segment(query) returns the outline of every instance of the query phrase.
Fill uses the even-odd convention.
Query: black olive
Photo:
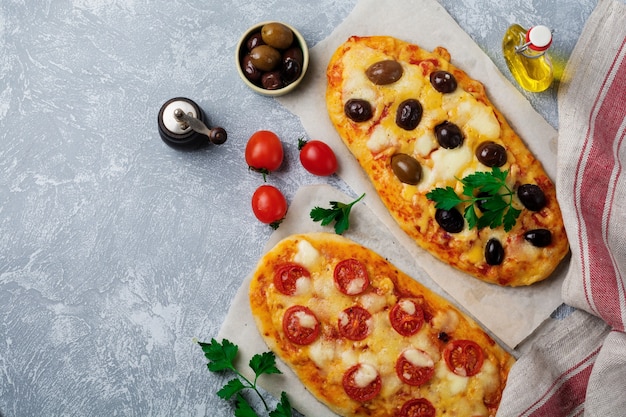
[[[450,93],[456,90],[457,84],[455,77],[450,73],[446,71],[441,70],[431,73],[430,77],[430,81],[433,87],[438,91],[442,93]]]
[[[545,247],[551,244],[552,240],[552,235],[550,231],[546,229],[536,229],[528,231],[524,234],[524,238],[534,246],[539,247]]]
[[[460,128],[456,125],[447,121],[440,124],[435,127],[435,133],[438,141],[441,146],[447,149],[452,149],[457,148],[462,145],[464,138]]]
[[[462,231],[465,223],[464,219],[462,215],[455,207],[450,210],[437,209],[435,214],[435,218],[438,224],[446,231],[450,233],[458,233]]]
[[[396,124],[403,129],[409,131],[415,129],[418,125],[421,120],[423,111],[422,106],[418,100],[414,99],[408,99],[402,102],[401,102],[397,110],[396,117]]]
[[[506,163],[507,159],[507,155],[506,150],[503,146],[492,141],[485,141],[480,144],[477,148],[475,153],[478,160],[483,164],[489,167],[501,167]]]
[[[282,77],[280,71],[270,71],[272,72],[267,72],[262,75],[261,80],[262,85],[264,89],[271,90],[275,90],[283,87],[283,82]]]
[[[286,85],[290,84],[296,80],[297,80],[301,73],[302,68],[301,64],[294,60],[286,60],[283,66],[282,72],[283,80]]]
[[[282,58],[282,75],[284,84],[287,85],[295,81],[301,75],[303,62],[303,57],[302,50],[298,47],[292,47],[283,53]]]
[[[288,59],[294,60],[298,62],[302,65],[303,59],[303,55],[302,51],[300,47],[295,46],[288,49],[283,53],[282,58],[283,56],[283,61],[290,60]]]
[[[524,206],[528,209],[532,211],[538,211],[542,209],[547,203],[545,196],[543,192],[540,187],[534,184],[524,184],[519,187],[517,191],[517,195]]]
[[[476,204],[480,211],[484,213],[486,211],[485,205],[488,199],[487,197],[491,196],[491,194],[487,192],[481,192],[476,196],[479,200],[476,200]]]
[[[445,343],[447,343],[450,339],[449,335],[445,332],[439,332],[438,335],[438,339],[444,342]]]
[[[502,245],[499,240],[495,238],[491,238],[487,243],[485,247],[485,258],[486,262],[490,265],[497,265],[501,264],[504,259],[504,249]]]
[[[261,77],[262,73],[253,64],[249,55],[245,55],[242,60],[241,67],[247,79],[254,83],[258,83]]]
[[[366,69],[366,75],[371,82],[377,85],[385,85],[390,84],[400,79],[403,73],[403,69],[400,63],[394,60],[383,60],[375,63]]]
[[[250,51],[256,47],[265,43],[262,39],[262,37],[261,32],[257,32],[253,34],[247,39],[246,45],[249,52]]]
[[[361,99],[349,99],[344,106],[344,111],[347,116],[352,120],[356,122],[363,122],[369,120],[373,116],[372,109],[370,103],[365,100]]]
[[[412,185],[418,184],[421,179],[422,173],[422,168],[418,161],[412,157],[406,154],[399,153],[392,156],[391,163],[392,170],[396,176],[401,182]]]

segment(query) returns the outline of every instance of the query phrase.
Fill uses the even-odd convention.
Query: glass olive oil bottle
[[[546,52],[552,44],[552,33],[550,29],[545,26],[540,25],[531,27],[528,31],[518,24],[513,24],[507,30],[503,38],[502,45],[503,52],[507,65],[513,76],[523,89],[533,92],[540,92],[546,90],[551,84],[554,77],[552,64]]]

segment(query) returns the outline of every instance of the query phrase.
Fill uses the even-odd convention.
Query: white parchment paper
[[[310,138],[324,140],[334,149],[341,164],[338,174],[357,194],[367,193],[364,204],[355,206],[351,219],[353,224],[346,236],[378,252],[415,279],[442,294],[469,313],[511,350],[529,335],[562,303],[560,292],[567,265],[566,260],[548,280],[529,287],[505,288],[483,283],[439,261],[416,245],[399,227],[387,211],[363,171],[342,142],[328,118],[325,104],[326,66],[334,50],[352,35],[389,35],[417,44],[429,50],[442,45],[451,53],[453,63],[484,84],[491,100],[502,112],[527,145],[543,164],[548,175],[554,180],[556,175],[557,132],[532,108],[530,104],[506,79],[483,52],[435,0],[396,0],[389,2],[374,0],[361,0],[342,24],[326,39],[311,49],[311,61],[306,79],[297,91],[279,99],[282,104],[299,117]],[[328,186],[302,188],[292,201],[286,219],[267,244],[268,249],[288,234],[324,230],[309,219],[309,210],[316,205],[327,206],[331,199],[347,202],[353,199]],[[250,313],[248,302],[248,278],[244,282],[233,303],[218,338],[227,338],[239,344],[242,358],[247,361],[252,355],[268,349],[259,335]],[[284,364],[279,365],[286,374],[267,378],[264,386],[275,395],[287,390],[296,408],[307,415],[322,416],[333,415],[309,394]]]
[[[451,54],[453,63],[484,84],[491,99],[541,162],[551,178],[556,179],[556,148],[557,132],[532,108],[530,104],[500,72],[493,63],[435,0],[397,0],[389,3],[372,0],[361,0],[344,22],[326,39],[311,49],[311,63],[305,85],[293,94],[280,98],[281,103],[300,118],[310,138],[323,140],[333,147],[341,164],[338,174],[357,194],[366,193],[367,202],[378,219],[386,225],[398,242],[412,254],[424,270],[447,292],[511,348],[515,347],[536,328],[562,303],[560,291],[566,268],[565,261],[547,281],[525,288],[503,288],[481,282],[442,263],[420,248],[402,231],[388,212],[361,168],[342,142],[327,116],[325,102],[326,79],[325,70],[332,53],[351,36],[390,35],[430,50],[443,45]]]

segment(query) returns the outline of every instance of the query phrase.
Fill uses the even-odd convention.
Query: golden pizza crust
[[[383,202],[403,230],[420,246],[444,262],[486,282],[507,286],[528,285],[548,277],[568,252],[569,248],[554,185],[536,159],[509,125],[502,114],[489,101],[483,85],[450,63],[449,53],[441,46],[431,53],[415,45],[386,36],[364,37],[353,36],[337,49],[330,61],[327,70],[328,84],[326,98],[328,114],[340,136],[367,174]],[[472,172],[490,169],[477,162],[474,153],[479,144],[489,139],[506,147],[508,160],[501,170],[508,170],[507,184],[514,189],[523,184],[536,184],[542,188],[548,205],[536,213],[526,209],[514,195],[514,207],[523,211],[512,231],[505,232],[503,228],[465,229],[460,233],[448,233],[435,222],[435,206],[426,197],[427,193],[437,187],[453,186],[460,195],[463,187],[457,180]],[[454,159],[439,158],[445,162],[434,161],[437,146],[433,131],[436,125],[450,119],[459,124],[465,136],[463,149],[455,150],[465,161],[456,172],[446,172],[443,166]],[[401,183],[391,170],[391,157],[397,153],[408,153],[415,157],[430,176],[417,185]],[[375,62],[391,59],[402,63],[405,74],[412,74],[411,83],[401,78],[393,84],[378,86],[370,82],[364,74],[367,68]],[[415,94],[419,91],[423,113],[422,120],[415,131],[407,131],[396,126],[393,120],[399,103]],[[363,98],[371,102],[374,116],[366,122],[354,122],[344,113],[344,105],[350,98]],[[439,69],[449,71],[457,79],[458,87],[456,93],[445,96],[430,86],[429,73]],[[485,245],[490,238],[499,239],[505,250],[505,261],[499,265],[489,265],[484,258]],[[552,234],[552,244],[542,248],[531,246],[524,238],[524,232],[533,229],[548,229]]]
[[[374,252],[341,236],[327,233],[313,233],[291,236],[281,241],[261,258],[253,274],[249,290],[250,306],[260,333],[271,350],[291,368],[310,392],[337,414],[344,416],[384,416],[397,415],[403,404],[412,398],[426,398],[434,405],[438,416],[466,415],[479,416],[495,415],[513,358],[490,338],[475,322],[442,298],[415,281]],[[441,353],[449,342],[466,339],[473,340],[483,349],[485,360],[480,372],[474,376],[466,377],[453,374],[446,365]],[[367,402],[358,402],[347,396],[342,384],[342,378],[347,369],[356,363],[371,363],[382,375],[382,390],[377,396]],[[410,348],[418,348],[429,353],[434,361],[435,375],[421,386],[412,386],[402,383],[395,372],[395,361],[402,352]],[[310,308],[320,322],[320,335],[313,343],[306,345],[293,344],[285,335],[282,322],[285,311],[296,304]],[[366,265],[370,283],[365,292],[354,296],[343,295],[334,285],[333,272],[336,265],[344,259],[357,259]],[[418,333],[408,337],[402,336],[391,328],[389,311],[401,298],[419,300],[424,314],[424,322]],[[362,341],[352,341],[340,336],[338,329],[338,316],[343,309],[356,305],[366,308],[373,316],[370,334]],[[310,280],[295,295],[286,295],[277,290],[274,279],[275,272],[281,265],[294,262],[303,266],[310,272]]]

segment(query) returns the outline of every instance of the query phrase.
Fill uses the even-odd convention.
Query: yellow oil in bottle
[[[550,60],[544,50],[536,50],[529,46],[529,42],[527,42],[527,30],[518,24],[514,24],[508,28],[503,38],[502,47],[506,63],[514,78],[523,89],[533,92],[540,92],[546,90],[551,84],[554,78],[552,65]]]

